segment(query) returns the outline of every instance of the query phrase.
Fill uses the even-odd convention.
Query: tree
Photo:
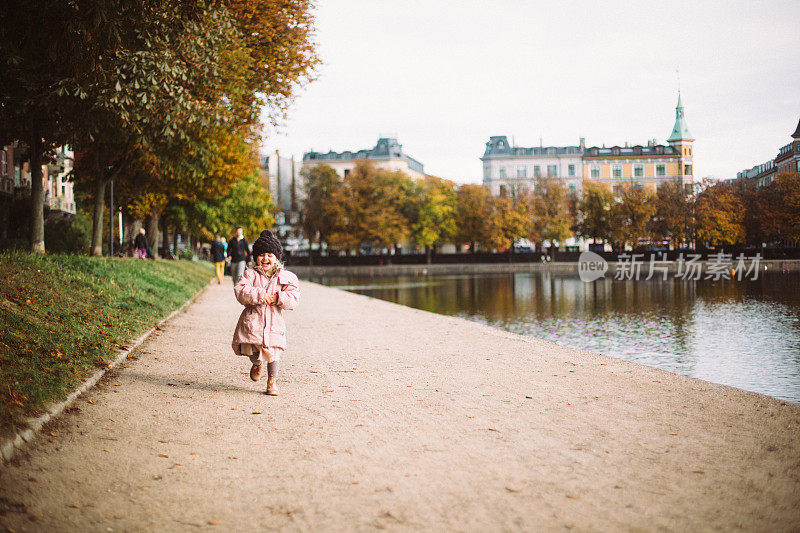
[[[420,245],[425,247],[427,263],[431,262],[431,251],[433,247],[449,240],[455,236],[457,228],[456,219],[458,207],[454,182],[433,176],[427,176],[419,182],[420,194],[418,216],[412,227],[413,238]]]
[[[328,206],[334,193],[342,187],[342,180],[333,168],[327,165],[321,164],[308,168],[301,169],[302,183],[301,225],[303,233],[310,242],[327,242],[328,238],[334,227],[334,221],[329,214]]]
[[[800,239],[800,172],[792,172],[779,174],[774,182],[779,192],[780,203],[778,210],[780,214],[781,232],[784,239],[797,243]]]
[[[703,183],[704,189],[699,194],[696,201],[697,233],[698,238],[707,243],[716,245],[742,243],[745,237],[744,216],[744,204],[731,185],[721,182],[715,182],[708,180]]]
[[[528,197],[524,194],[513,197],[505,195],[491,197],[491,204],[492,208],[490,216],[487,222],[487,231],[484,241],[480,243],[488,248],[513,251],[514,242],[529,235],[531,228],[530,210]],[[509,253],[509,261],[511,256]]]
[[[628,185],[621,188],[620,200],[613,205],[611,211],[611,236],[613,241],[624,246],[628,244],[635,248],[641,241],[648,240],[650,236],[649,230],[652,218],[655,213],[655,205],[651,196],[641,187],[633,185]]]
[[[584,180],[582,196],[578,203],[578,220],[576,226],[578,235],[587,238],[592,238],[595,243],[599,240],[603,242],[610,240],[611,216],[611,211],[615,202],[613,193],[608,187],[600,183]]]
[[[463,184],[457,188],[457,206],[456,221],[457,231],[455,239],[458,244],[470,243],[470,252],[475,253],[475,242],[486,242],[487,225],[492,213],[492,201],[490,189],[484,185],[470,184]]]
[[[545,177],[536,179],[534,190],[530,196],[530,206],[532,221],[529,239],[533,242],[540,244],[547,239],[551,244],[563,242],[572,236],[573,217],[570,211],[570,198],[568,190],[563,180],[552,177]]]
[[[406,185],[410,178],[400,171],[391,171],[377,168],[371,161],[360,161],[350,173],[344,178],[342,186],[333,192],[326,208],[326,214],[334,223],[331,233],[328,237],[329,243],[334,248],[354,250],[360,253],[362,244],[388,248],[407,239],[410,235],[409,222],[403,213],[407,209],[408,199],[406,192]]]
[[[693,200],[679,181],[665,183],[658,188],[655,199],[655,212],[651,222],[651,234],[659,241],[668,240],[671,246],[675,248],[690,240],[693,234]]]

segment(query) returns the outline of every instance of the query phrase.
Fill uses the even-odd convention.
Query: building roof
[[[791,136],[792,138],[796,139],[800,139],[800,121],[798,121],[798,125],[795,131]]]
[[[589,158],[622,157],[655,156],[671,156],[680,154],[673,146],[657,145],[651,145],[645,146],[639,145],[635,145],[630,147],[622,147],[618,146],[608,147],[589,147],[583,152],[583,156]]]
[[[409,168],[418,172],[424,173],[422,163],[421,163],[402,151],[402,145],[399,144],[396,138],[380,138],[374,148],[355,151],[332,152],[322,153],[313,151],[307,152],[303,155],[303,161],[355,160],[372,159],[381,159],[400,158],[408,160],[409,164]]]
[[[522,147],[510,146],[506,135],[501,136],[491,136],[489,141],[487,142],[484,154],[482,158],[497,156],[508,157],[521,156],[537,156],[560,155],[574,155],[578,157],[582,154],[582,150],[580,146],[558,146]]]
[[[671,134],[667,141],[670,142],[682,140],[688,140],[693,141],[694,139],[689,131],[685,121],[684,113],[684,109],[682,104],[680,92],[679,92],[677,105],[676,108],[676,120]]]

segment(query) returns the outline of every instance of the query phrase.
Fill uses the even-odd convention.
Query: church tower
[[[694,139],[688,129],[686,124],[681,96],[679,91],[676,109],[676,120],[671,134],[667,141],[675,150],[679,157],[680,162],[678,171],[679,171],[680,178],[684,185],[693,183],[693,145]]]

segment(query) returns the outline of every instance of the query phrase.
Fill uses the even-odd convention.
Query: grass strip
[[[117,352],[193,296],[208,283],[212,273],[211,264],[186,261],[158,261],[51,254],[43,255],[18,252],[1,252],[0,268],[4,274],[0,280],[0,433],[7,433],[21,417],[36,416],[49,404],[64,399],[75,387],[99,368],[107,366]]]

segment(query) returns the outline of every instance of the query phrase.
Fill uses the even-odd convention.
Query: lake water
[[[758,280],[728,281],[685,281],[681,280],[619,281],[606,279],[584,284],[575,274],[534,273],[423,276],[419,277],[315,277],[313,281],[436,313],[460,317],[514,332],[643,364],[800,403],[800,274],[762,274]]]

